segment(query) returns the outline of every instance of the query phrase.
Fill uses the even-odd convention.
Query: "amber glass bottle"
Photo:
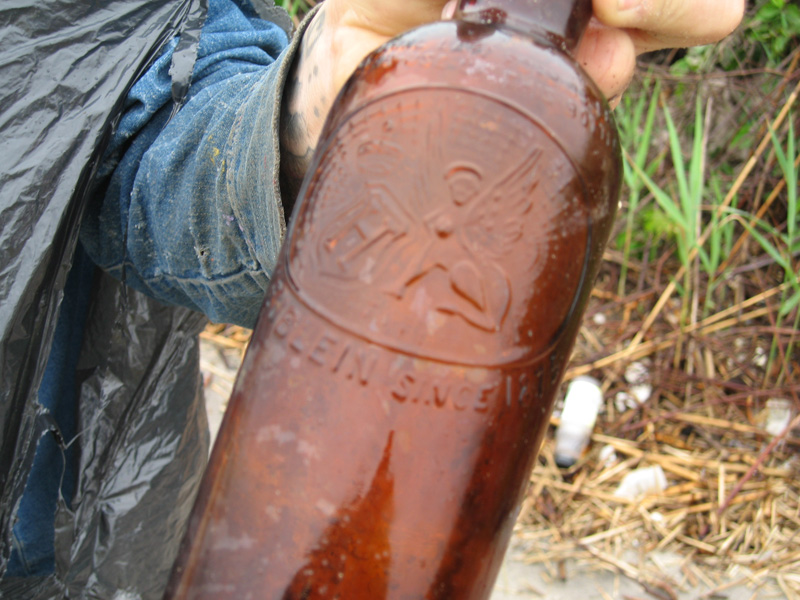
[[[400,37],[370,55],[346,85],[333,108],[293,219],[292,228],[239,377],[170,585],[169,598],[465,600],[489,596],[576,332],[615,212],[620,172],[618,140],[606,102],[570,56],[591,14],[591,0],[462,0],[456,20],[425,26]]]

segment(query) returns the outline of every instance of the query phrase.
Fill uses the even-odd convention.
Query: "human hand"
[[[281,137],[285,153],[284,172],[298,184],[302,180],[326,116],[335,95],[363,58],[370,52],[390,39],[416,26],[453,15],[457,0],[325,0],[304,38],[300,56],[297,60],[294,79],[285,98]],[[636,58],[639,54],[667,47],[683,47],[714,42],[734,31],[743,16],[745,0],[593,0],[594,16],[575,54],[576,58],[614,106],[633,76]]]
[[[745,8],[745,0],[593,0],[594,16],[576,53],[576,58],[608,98],[617,99],[633,77],[636,55],[664,48],[694,46],[716,42],[729,34],[740,24]],[[341,29],[336,49],[342,58],[336,69],[334,84],[340,87],[364,56],[393,37],[411,28],[441,18],[451,18],[458,0],[325,0],[334,20]]]
[[[716,42],[731,33],[741,21],[745,7],[745,0],[593,0],[594,15],[574,55],[614,107],[632,79],[637,55],[665,48],[695,46]],[[455,12],[457,0],[449,0],[442,12],[446,19]]]
[[[614,106],[619,102],[619,98],[633,78],[636,58],[639,54],[665,48],[695,46],[716,42],[731,33],[741,22],[745,7],[745,0],[593,0],[594,16],[576,53],[576,58]]]
[[[290,197],[297,193],[309,164],[325,119],[335,96],[358,65],[370,52],[394,37],[417,26],[441,19],[446,0],[325,0],[317,11],[303,38],[290,81],[284,94],[281,119],[282,172]]]

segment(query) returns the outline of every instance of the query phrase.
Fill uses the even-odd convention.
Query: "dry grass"
[[[656,264],[628,264],[631,278],[639,278],[626,298],[617,297],[618,254],[608,251],[604,272],[594,294],[567,378],[589,373],[600,380],[607,400],[588,453],[570,470],[559,469],[552,458],[552,438],[544,446],[518,526],[518,534],[525,542],[528,561],[548,564],[555,577],[562,575],[569,558],[588,569],[610,569],[640,582],[651,598],[676,599],[687,586],[703,585],[708,591],[705,597],[725,597],[725,590],[735,582],[757,590],[768,583],[777,587],[784,598],[800,598],[800,418],[798,349],[788,350],[798,334],[790,325],[777,326],[780,297],[787,286],[752,245],[732,262],[732,269],[761,260],[761,267],[732,275],[724,284],[717,313],[681,324],[681,302],[668,283],[680,267],[668,257]],[[636,468],[661,465],[670,485],[661,493],[630,500],[613,495],[622,478]],[[625,373],[634,360],[642,365],[653,392],[644,404],[617,402],[617,395],[631,392]],[[796,416],[781,436],[765,432],[768,399],[788,399]],[[685,556],[678,576],[659,565],[657,558],[662,551]],[[779,359],[770,364],[765,359],[774,341]],[[613,460],[600,460],[605,445],[613,448]]]
[[[685,584],[705,583],[711,597],[726,582],[735,581],[757,587],[767,581],[777,582],[787,597],[800,597],[800,460],[796,454],[800,443],[795,432],[800,416],[778,437],[765,431],[768,398],[779,397],[797,398],[798,386],[788,383],[781,388],[757,387],[743,382],[761,380],[759,353],[755,353],[761,327],[742,315],[756,315],[753,319],[762,319],[771,294],[763,293],[730,310],[734,317],[723,315],[683,336],[682,348],[692,345],[702,372],[692,376],[672,365],[680,334],[655,335],[656,343],[645,342],[639,347],[651,351],[644,364],[653,393],[644,404],[631,408],[616,401],[617,394],[628,392],[632,384],[625,379],[627,362],[620,360],[593,374],[600,376],[607,400],[586,455],[569,470],[559,469],[553,459],[552,439],[545,443],[519,520],[518,535],[526,544],[528,561],[549,564],[556,575],[563,569],[562,560],[577,559],[590,568],[611,568],[640,582],[656,598],[676,598]],[[617,497],[614,493],[623,477],[637,468],[660,465],[670,484],[663,492],[631,499]],[[626,328],[626,304],[599,304],[605,308],[606,326],[586,328],[580,346],[592,348],[605,347],[617,327]],[[647,555],[667,551],[685,556],[680,579],[668,576]],[[726,328],[704,333],[714,323],[727,323]]]
[[[584,569],[609,569],[640,582],[650,598],[678,599],[688,586],[704,585],[707,598],[725,597],[726,590],[736,583],[757,590],[768,584],[784,598],[800,598],[800,365],[793,319],[779,316],[780,303],[791,283],[742,227],[736,234],[738,240],[720,267],[711,310],[706,316],[686,313],[686,304],[678,289],[684,269],[667,246],[652,259],[625,259],[620,252],[609,249],[565,379],[588,373],[600,380],[606,401],[589,449],[579,462],[566,471],[554,464],[552,434],[559,422],[556,418],[533,475],[518,527],[528,561],[545,564],[554,577],[569,577],[569,564]],[[785,182],[775,168],[766,122],[778,130],[797,115],[800,49],[794,52],[760,119],[762,126],[754,147],[737,161],[728,156],[728,164],[739,165],[729,175],[727,202],[737,195],[740,207],[780,228],[787,217]],[[622,479],[634,469],[659,465],[669,481],[666,490],[632,499],[616,497],[614,493]],[[793,419],[779,435],[765,431],[769,399],[787,399]],[[624,398],[638,382],[625,376],[634,361],[652,391],[642,404]],[[658,562],[664,552],[684,557],[677,573]],[[711,293],[703,277],[696,277],[700,299]],[[664,182],[673,176],[668,166],[656,175]],[[618,285],[621,272],[626,273],[626,286]],[[774,361],[766,358],[774,348]]]

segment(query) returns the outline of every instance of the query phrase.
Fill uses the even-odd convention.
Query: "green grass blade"
[[[657,203],[668,216],[680,229],[685,230],[687,225],[683,215],[670,195],[661,188],[637,165],[635,165],[627,154],[626,156],[631,166],[642,179],[650,192],[652,193]]]
[[[694,226],[698,223],[704,188],[705,170],[705,144],[704,119],[701,100],[698,98],[696,102],[694,131],[692,151],[689,167],[689,192],[684,209],[688,221]]]
[[[636,150],[635,156],[637,164],[641,166],[645,165],[651,147],[652,135],[655,119],[657,112],[658,99],[660,95],[660,81],[656,81],[650,99],[641,138]],[[637,124],[641,121],[637,119]],[[639,119],[642,117],[640,113]]]
[[[678,194],[680,200],[689,196],[689,190],[683,158],[680,138],[668,108],[665,104],[664,111],[667,127],[668,136],[675,174],[678,185]]]
[[[778,313],[782,316],[787,316],[800,302],[800,289],[794,293],[794,295],[784,302],[782,304]]]
[[[749,231],[753,238],[757,241],[764,251],[768,253],[773,259],[778,264],[787,272],[791,272],[791,266],[786,257],[781,254],[775,246],[760,233],[759,233],[757,229],[746,222],[741,222]],[[766,225],[762,223],[762,227],[766,227]]]

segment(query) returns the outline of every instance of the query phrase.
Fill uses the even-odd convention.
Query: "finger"
[[[719,40],[731,33],[741,21],[744,12],[745,0],[593,0],[595,14],[600,21],[609,26],[632,30],[636,30],[635,43],[639,51],[647,51],[667,47],[683,47],[711,43]]]
[[[366,55],[395,36],[419,25],[440,19],[446,0],[325,0],[322,10],[326,12],[325,25],[331,34],[332,40],[330,44],[334,67],[333,78],[334,90],[338,91],[356,67]]]
[[[446,0],[339,0],[335,2],[341,12],[342,22],[348,26],[361,28],[388,37],[392,37],[414,27],[440,19]]]
[[[636,59],[636,52],[633,41],[626,31],[614,28],[607,27],[593,20],[587,29],[575,54],[575,58],[592,78],[609,101],[612,106],[616,105],[620,96],[629,84],[634,74]]]

